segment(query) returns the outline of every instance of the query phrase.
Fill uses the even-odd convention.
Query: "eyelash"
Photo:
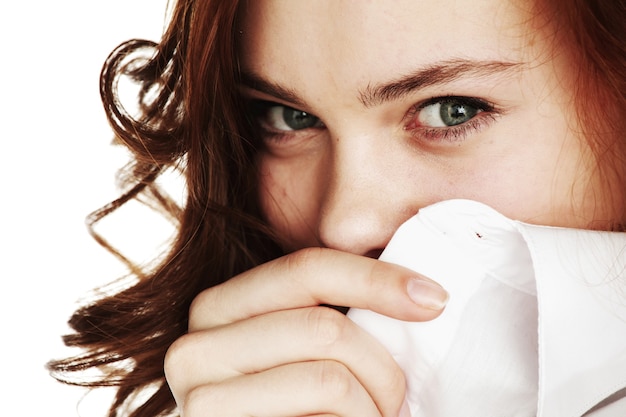
[[[406,115],[404,119],[408,121],[403,129],[417,139],[432,142],[442,141],[447,142],[457,142],[465,140],[468,135],[482,129],[495,119],[501,112],[494,104],[478,98],[473,97],[455,96],[439,96],[424,101],[412,107]],[[469,120],[457,125],[441,127],[419,126],[410,126],[416,123],[416,119],[420,112],[430,106],[437,104],[441,104],[452,103],[463,105],[469,105],[479,111]]]
[[[277,108],[292,109],[297,112],[301,110],[279,103],[266,100],[250,100],[248,106],[251,111],[253,124],[259,130],[264,141],[279,142],[289,140],[295,132],[299,132],[299,130],[280,130],[267,127],[267,123],[261,119],[268,117],[268,112],[273,108]],[[321,125],[301,130],[320,129],[324,128],[324,127],[320,120]],[[309,113],[310,117],[315,117],[319,122],[319,118]]]
[[[479,98],[460,96],[437,96],[414,105],[402,119],[407,121],[404,128],[414,139],[430,142],[460,142],[473,132],[480,131],[502,113],[494,104]],[[472,118],[465,122],[453,126],[435,127],[414,125],[420,112],[430,105],[452,103],[469,106],[479,110]],[[249,104],[255,125],[261,132],[264,141],[279,142],[289,140],[297,130],[289,131],[283,131],[269,128],[265,126],[261,119],[267,116],[268,111],[272,108],[276,107],[291,108],[282,104],[265,100],[250,100]],[[321,126],[312,127],[304,130],[325,128],[322,122]],[[312,117],[317,117],[311,114]]]

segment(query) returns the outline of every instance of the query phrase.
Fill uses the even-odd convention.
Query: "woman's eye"
[[[430,99],[415,106],[407,116],[409,122],[405,127],[414,137],[432,142],[437,142],[443,140],[452,142],[464,139],[468,135],[485,127],[501,113],[494,105],[481,99],[471,97],[447,96]]]
[[[445,100],[425,105],[418,111],[417,118],[418,123],[422,126],[429,127],[449,127],[459,125],[467,122],[474,118],[477,114],[484,110],[474,105],[460,99],[447,99]]]
[[[319,118],[309,113],[286,106],[281,105],[274,103],[263,102],[259,103],[255,103],[256,111],[255,109],[256,116],[260,123],[262,128],[271,132],[283,132],[294,131],[312,128],[323,127],[323,125]]]

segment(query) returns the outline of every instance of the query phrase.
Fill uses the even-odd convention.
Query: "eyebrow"
[[[366,107],[372,107],[387,102],[397,100],[421,88],[447,84],[463,77],[482,77],[493,76],[509,72],[520,67],[523,63],[515,62],[491,61],[481,61],[461,59],[456,59],[433,64],[386,83],[370,85],[358,93],[358,99]],[[241,84],[245,86],[301,107],[305,107],[305,103],[294,90],[283,87],[276,83],[271,82],[252,72],[241,72]]]
[[[259,75],[252,72],[242,72],[240,76],[241,82],[242,85],[290,103],[297,106],[301,107],[305,106],[304,100],[301,99],[295,91],[281,86],[277,84],[264,79]]]
[[[465,77],[470,77],[474,78],[492,76],[508,72],[523,65],[517,62],[482,61],[458,59],[438,63],[422,68],[408,75],[384,84],[369,85],[359,93],[359,100],[366,107],[372,107],[390,101],[399,99],[418,89],[439,85],[443,85]]]

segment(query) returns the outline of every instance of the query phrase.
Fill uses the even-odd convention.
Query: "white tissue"
[[[380,259],[410,268],[439,282],[450,294],[449,303],[440,317],[430,322],[416,323],[398,321],[370,311],[353,309],[347,314],[350,318],[381,341],[405,372],[408,386],[407,399],[413,417],[448,417],[535,416],[537,411],[538,373],[537,302],[535,280],[530,254],[524,239],[511,221],[483,204],[466,200],[449,200],[425,208],[398,229]]]

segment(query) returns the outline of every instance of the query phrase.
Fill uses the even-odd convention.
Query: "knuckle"
[[[288,284],[292,289],[298,293],[311,295],[316,292],[315,289],[319,284],[319,279],[325,277],[322,269],[325,262],[325,256],[327,261],[327,249],[313,247],[302,249],[280,258],[280,263],[276,265],[283,271],[288,278]]]
[[[330,308],[324,307],[312,307],[306,312],[305,319],[305,328],[309,329],[313,341],[321,347],[331,347],[345,339],[349,328],[349,321],[344,315]]]
[[[394,275],[386,262],[376,261],[371,263],[366,275],[365,276],[365,282],[372,291],[377,294],[388,292],[393,282],[389,277]]]
[[[313,373],[314,381],[324,398],[333,399],[342,399],[350,396],[355,388],[356,380],[346,366],[338,362],[329,360],[319,362],[317,372]]]
[[[220,394],[220,390],[215,389],[215,386],[211,385],[200,385],[189,390],[184,399],[182,406],[180,406],[182,416],[188,417],[201,416],[208,416],[215,413],[217,405],[222,404],[223,400]]]
[[[189,314],[190,318],[196,314],[202,305],[210,303],[210,290],[205,290],[201,292],[193,299],[189,308]]]
[[[400,367],[396,365],[391,372],[390,378],[386,382],[385,386],[390,397],[396,396],[399,402],[405,397],[406,389],[406,380],[404,372],[402,371]]]
[[[201,291],[193,300],[189,308],[189,332],[208,329],[229,323],[229,316],[232,312],[232,303],[228,301],[232,299],[232,295],[225,283]]]
[[[398,290],[404,291],[403,287],[404,277],[407,273],[404,268],[382,261],[375,260],[371,262],[368,267],[364,272],[363,277],[363,286],[366,290],[368,294],[366,303],[364,308],[373,309],[383,300],[388,300],[387,303],[391,303],[398,295]]]
[[[319,263],[324,252],[324,248],[314,247],[302,249],[285,256],[284,259],[288,270],[294,272],[305,270],[315,266]],[[300,274],[294,274],[297,276]]]
[[[189,330],[194,331],[202,328],[213,327],[214,323],[210,320],[213,316],[207,313],[208,309],[214,311],[219,308],[220,292],[223,288],[220,286],[216,286],[205,290],[201,292],[193,299],[189,308]]]
[[[182,376],[184,376],[185,370],[187,366],[187,358],[190,357],[189,352],[190,348],[191,336],[188,334],[182,336],[171,344],[167,350],[164,359],[164,372],[170,386],[177,385]]]

